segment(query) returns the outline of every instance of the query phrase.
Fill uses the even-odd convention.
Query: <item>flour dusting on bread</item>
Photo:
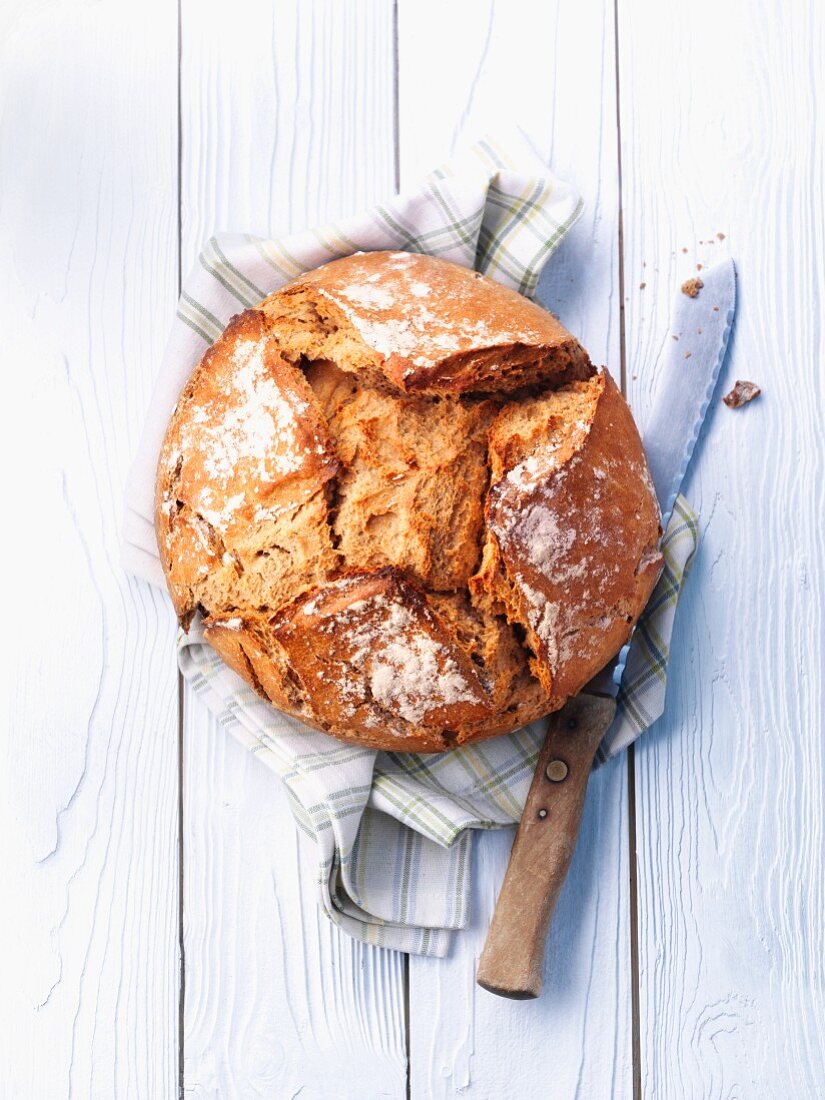
[[[432,256],[403,252],[399,253],[358,253],[300,277],[261,304],[282,341],[305,353],[311,341],[304,331],[297,335],[290,331],[290,311],[316,317],[327,330],[313,349],[328,358],[334,346],[345,346],[357,358],[362,379],[406,392],[427,393],[494,391],[507,393],[531,383],[586,377],[592,369],[584,349],[551,315],[523,297],[484,276]]]
[[[428,255],[395,252],[355,254],[300,277],[232,320],[195,370],[174,411],[158,468],[156,524],[161,558],[178,615],[185,625],[200,611],[206,640],[262,697],[307,724],[346,740],[379,748],[432,751],[510,731],[558,708],[619,650],[644,606],[661,568],[659,514],[639,438],[626,404],[606,372],[594,370],[583,348],[548,312],[482,275]]]
[[[431,635],[414,629],[413,616],[409,609],[396,600],[389,604],[386,595],[378,595],[370,598],[375,606],[372,613],[381,621],[382,627],[380,631],[371,625],[351,633],[350,641],[358,647],[352,658],[355,667],[361,669],[369,662],[369,683],[372,696],[376,701],[414,725],[420,724],[432,709],[455,704],[478,701],[478,690],[472,690],[445,646]],[[366,610],[367,601],[358,601],[358,611]]]

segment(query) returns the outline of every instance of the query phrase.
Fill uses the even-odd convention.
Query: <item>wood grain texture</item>
[[[0,274],[3,290],[4,444],[8,447],[6,513],[14,517],[5,608],[16,643],[7,653],[11,705],[0,770],[0,858],[5,882],[0,906],[2,968],[0,1094],[11,1097],[173,1097],[177,1081],[177,705],[172,616],[165,598],[125,576],[118,561],[121,492],[176,298],[176,56],[174,11],[152,0],[138,11],[113,2],[5,6],[0,17],[0,94],[4,158]]]
[[[184,927],[185,961],[184,1078],[186,1093],[199,1097],[291,1097],[345,1100],[367,1097],[403,1098],[406,1088],[403,956],[360,945],[335,929],[317,908],[312,847],[297,833],[280,780],[214,723],[187,690],[184,733]],[[183,3],[182,104],[184,270],[194,262],[200,243],[216,229],[276,233],[309,226],[368,204],[392,190],[394,174],[392,7],[385,2],[342,5],[245,0],[228,21],[224,4]]]
[[[820,418],[825,388],[821,290],[825,274],[824,167],[821,107],[825,86],[825,12],[821,4],[643,2],[620,3],[621,109],[630,384],[634,407],[642,422],[656,383],[656,356],[669,335],[668,312],[673,291],[695,267],[729,251],[739,268],[739,307],[731,354],[719,396],[739,377],[759,382],[764,396],[737,412],[716,401],[685,491],[701,514],[703,542],[677,622],[667,714],[637,748],[637,779],[643,1093],[663,1100],[690,1097],[814,1098],[825,1092],[825,836],[823,832],[823,641],[825,533],[825,445]]]
[[[317,909],[312,846],[295,828],[279,778],[190,701],[185,724],[185,863],[184,924],[186,965],[184,1075],[187,1096],[228,1098],[305,1096],[312,1099],[382,1097],[398,1100],[405,1095],[406,1069],[402,955],[358,944],[335,928]]]
[[[394,188],[393,53],[392,5],[386,0],[359,0],[344,7],[327,1],[304,5],[297,0],[241,0],[231,20],[218,0],[182,0],[182,194],[184,271],[194,262],[207,233],[225,230],[274,235],[313,226],[362,208]]]
[[[585,798],[596,752],[615,716],[616,704],[613,698],[582,694],[569,699],[563,708],[548,717],[546,738],[540,752],[492,919],[476,971],[477,983],[489,992],[519,1000],[537,998],[542,990],[548,928],[575,849]]]
[[[402,186],[413,182],[471,135],[518,123],[559,175],[575,181],[586,202],[585,214],[549,264],[540,284],[540,298],[583,340],[595,361],[605,363],[620,377],[618,263],[618,185],[612,4],[594,0],[539,6],[528,2],[435,4],[401,0],[399,11],[399,98]],[[543,996],[538,1002],[514,1004],[500,1000],[475,986],[475,969],[512,842],[512,831],[477,836],[475,844],[473,927],[458,940],[448,960],[410,959],[411,1089],[414,1098],[529,1096],[629,1096],[632,1087],[626,763],[615,761],[590,781],[579,844],[551,926]]]
[[[411,1096],[423,1100],[461,1096],[488,1098],[534,1096],[561,1097],[627,1097],[631,1095],[630,973],[622,947],[629,939],[627,908],[618,908],[616,900],[627,894],[626,834],[627,828],[625,765],[615,760],[592,776],[578,843],[548,936],[543,995],[538,1000],[516,1002],[498,998],[475,985],[475,972],[512,845],[511,829],[476,836],[474,843],[472,919],[449,957],[438,961],[410,957],[410,992]]]

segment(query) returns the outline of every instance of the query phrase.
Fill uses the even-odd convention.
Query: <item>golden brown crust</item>
[[[659,573],[659,515],[636,430],[626,404],[606,373],[595,374],[582,348],[548,313],[490,281],[433,257],[374,252],[334,262],[300,279],[233,320],[194,372],[171,418],[158,469],[156,523],[162,565],[182,623],[201,610],[206,640],[261,696],[308,725],[362,745],[393,750],[433,751],[511,731],[557,708],[612,657],[627,637]]]
[[[445,747],[444,734],[491,716],[491,705],[474,665],[420,591],[390,566],[376,571],[349,572],[298,598],[274,616],[270,624],[274,640],[282,647],[316,716],[328,729],[341,725],[366,739],[385,738],[431,740],[435,749]]]
[[[261,308],[274,317],[289,316],[291,304],[326,316],[353,341],[362,343],[362,369],[368,360],[397,389],[410,393],[510,392],[529,384],[585,377],[592,371],[586,352],[553,316],[524,297],[481,274],[432,256],[406,252],[369,252],[350,255],[308,273],[266,299]]]
[[[501,411],[490,435],[493,476],[488,503],[488,526],[494,546],[488,553],[484,583],[506,603],[509,618],[523,623],[536,658],[535,671],[548,691],[561,700],[579,691],[627,639],[661,572],[659,514],[639,436],[626,403],[606,371],[588,380]]]
[[[281,356],[260,311],[250,310],[233,318],[218,341],[208,350],[178,401],[160,455],[156,494],[156,525],[160,553],[178,615],[185,618],[201,600],[200,588],[209,588],[219,571],[219,586],[232,588],[240,566],[245,563],[249,579],[253,580],[260,553],[280,546],[287,565],[294,568],[295,538],[312,541],[318,524],[290,522],[307,510],[327,512],[320,493],[339,468],[327,427],[304,375]],[[317,558],[331,567],[338,562],[326,539],[306,548],[304,557]],[[271,586],[259,594],[263,601],[276,595]]]

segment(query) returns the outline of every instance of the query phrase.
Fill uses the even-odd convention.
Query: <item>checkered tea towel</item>
[[[539,721],[518,732],[437,755],[378,752],[340,743],[282,714],[264,702],[204,644],[197,622],[179,638],[178,659],[184,677],[221,723],[284,781],[297,823],[315,845],[317,897],[326,915],[348,933],[362,941],[426,955],[444,955],[454,931],[467,925],[470,896],[471,830],[510,826],[520,817],[545,729]],[[218,236],[208,242],[183,287],[178,312],[150,406],[143,438],[127,484],[122,561],[129,572],[163,585],[153,529],[153,478],[162,439],[177,397],[196,363],[235,313],[249,307],[303,271],[357,250],[402,249],[431,253],[476,269],[530,296],[544,264],[581,212],[581,202],[571,187],[555,178],[519,135],[506,142],[484,140],[426,179],[418,190],[391,199],[340,223],[274,240],[248,236]],[[677,601],[697,544],[697,517],[680,497],[664,537],[665,570],[633,638],[615,720],[600,749],[601,761],[613,756],[640,734],[663,711],[668,651]]]

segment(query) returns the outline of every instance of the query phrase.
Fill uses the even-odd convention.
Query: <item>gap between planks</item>
[[[179,900],[178,906],[179,988],[178,1021],[178,1090],[179,1100],[184,1100],[185,1080],[185,1053],[184,1049],[186,976],[184,926],[184,869],[185,865],[184,838],[184,700],[185,696],[183,676],[178,668],[177,676],[178,692],[178,878]],[[182,7],[181,0],[177,0],[177,81],[176,85],[177,169],[177,290],[179,299],[182,289],[182,170],[183,156],[182,133]]]
[[[394,188],[397,194],[400,190],[400,71],[399,58],[400,54],[399,37],[398,0],[393,0],[392,9],[393,85],[393,131],[394,153]],[[406,1065],[405,1100],[411,1100],[412,1089],[411,1041],[410,970],[410,954],[405,952],[403,966],[403,999],[404,1043]]]
[[[635,748],[631,743],[627,753],[628,853],[631,1002],[631,1041],[632,1087],[634,1100],[642,1100],[641,1075],[641,1038],[638,903],[637,861],[636,857],[637,831],[635,767]],[[621,120],[621,91],[619,25],[619,0],[613,0],[614,32],[615,79],[618,203],[617,234],[618,242],[620,386],[623,395],[627,397],[625,286]]]

